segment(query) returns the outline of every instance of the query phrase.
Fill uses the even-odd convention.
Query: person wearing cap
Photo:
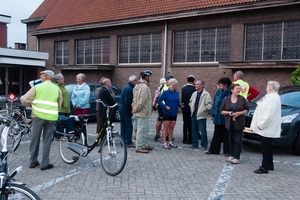
[[[239,84],[240,86],[240,95],[244,97],[249,101],[253,100],[255,98],[259,95],[259,91],[255,88],[249,84],[245,81],[243,79],[243,72],[241,71],[236,71],[234,75],[234,82],[232,83]]]
[[[154,140],[157,141],[160,136],[160,132],[162,128],[163,120],[163,110],[159,105],[158,103],[157,105],[158,115],[156,125],[156,133],[154,137]],[[166,82],[163,85],[160,90],[160,94],[159,94],[160,96],[163,92],[168,90],[169,88],[169,83],[168,83],[171,78],[175,78],[171,75],[169,73],[165,78]],[[168,138],[167,139],[168,141]]]
[[[230,90],[231,80],[227,77],[222,77],[218,82],[218,88],[214,96],[213,102],[210,114],[211,118],[213,121],[214,125],[214,129],[213,138],[212,138],[210,147],[206,154],[219,154],[221,149],[221,145],[223,142],[223,152],[226,157],[228,157],[230,153],[229,144],[228,132],[225,126],[225,119],[224,115],[221,114],[221,106],[223,102],[223,101],[226,97],[230,96]]]
[[[63,75],[60,73],[59,73],[54,76],[55,85],[57,85],[61,91],[62,93],[62,97],[63,99],[61,107],[59,109],[59,116],[69,116],[71,111],[70,108],[70,96],[68,90],[65,88],[64,81],[65,80]],[[54,134],[57,141],[58,140],[60,139],[60,135],[55,132]]]
[[[74,88],[72,92],[71,99],[72,104],[74,108],[74,115],[87,114],[89,114],[88,113],[90,106],[89,102],[90,94],[90,87],[85,82],[85,78],[86,78],[85,74],[81,73],[80,73],[76,76],[76,80],[77,84]]]
[[[185,106],[182,108],[183,124],[183,141],[181,141],[185,144],[192,144],[192,130],[191,113],[189,103],[190,98],[193,93],[194,91],[195,93],[195,83],[194,85],[195,79],[193,75],[189,75],[187,78],[187,84],[182,87],[181,92],[181,103]]]
[[[151,115],[152,107],[152,103],[151,92],[149,86],[149,85],[151,78],[152,72],[149,70],[145,70],[140,73],[140,80],[138,84],[134,87],[133,92],[132,113],[136,115],[138,120],[138,128],[137,132],[138,132],[136,140],[136,152],[139,153],[147,153],[155,147],[149,145],[147,140],[149,132],[149,119]]]
[[[29,167],[34,168],[40,165],[38,161],[39,148],[41,135],[43,132],[43,145],[42,160],[40,168],[41,170],[45,170],[53,168],[53,164],[50,164],[49,159],[50,150],[51,146],[51,142],[53,137],[53,132],[55,124],[58,119],[58,111],[62,104],[62,100],[63,100],[61,91],[52,81],[54,77],[54,72],[50,70],[46,70],[41,72],[40,71],[42,83],[34,86],[24,95],[20,99],[23,106],[32,106],[32,136],[30,146],[30,163]]]

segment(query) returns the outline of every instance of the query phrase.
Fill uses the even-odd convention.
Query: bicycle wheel
[[[112,176],[115,176],[122,172],[125,166],[127,159],[127,150],[126,145],[122,137],[117,133],[112,133],[112,136],[108,143],[106,135],[103,138],[100,145],[100,156],[101,164],[103,168],[106,173]]]
[[[22,135],[21,131],[21,127],[16,121],[12,120],[11,119],[11,123],[10,127],[6,127],[8,128],[8,132],[7,143],[8,150],[16,151],[19,146],[19,145],[21,141]]]
[[[26,187],[22,185],[19,185],[14,183],[10,183],[10,185],[5,188],[4,194],[1,194],[1,199],[4,200],[8,199],[9,200],[17,199],[20,200],[24,200],[28,199],[33,200],[40,200],[40,199],[37,194],[36,195],[33,191]]]
[[[69,134],[61,137],[60,140],[60,155],[64,162],[69,163],[67,164],[72,164],[78,161],[80,156],[80,155],[67,147],[66,144],[67,142],[71,143],[75,143],[83,145],[84,144],[83,139],[84,138],[83,135],[75,132],[75,134]],[[82,136],[79,136],[80,135]]]

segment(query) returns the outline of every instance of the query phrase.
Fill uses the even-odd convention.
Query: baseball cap
[[[52,78],[54,78],[54,72],[51,70],[43,70],[45,71],[41,71],[40,74],[45,74]]]

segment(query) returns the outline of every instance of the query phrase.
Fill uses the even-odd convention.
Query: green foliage
[[[295,69],[292,73],[290,80],[293,86],[294,85],[300,85],[300,66],[298,66],[297,69]]]

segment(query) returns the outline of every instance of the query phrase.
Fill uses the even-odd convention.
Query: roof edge
[[[35,22],[42,21],[46,18],[44,15],[43,17],[31,18],[21,20],[21,22],[25,24]]]
[[[166,14],[151,16],[142,17],[112,21],[101,22],[97,23],[87,24],[78,25],[54,28],[39,30],[31,32],[31,35],[39,35],[55,33],[82,30],[109,27],[124,25],[143,23],[148,22],[152,22],[163,21],[181,18],[196,17],[198,16],[213,15],[225,13],[236,12],[261,9],[295,5],[300,4],[300,1],[283,1],[285,2],[279,1],[273,2],[267,1],[269,2],[263,2],[256,3],[235,5],[220,7],[216,7],[204,9],[174,13]]]

